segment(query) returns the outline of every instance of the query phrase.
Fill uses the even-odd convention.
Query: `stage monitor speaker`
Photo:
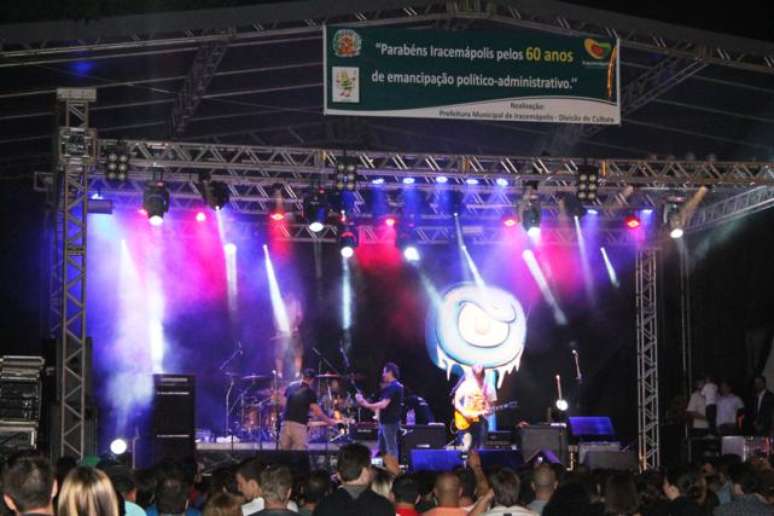
[[[638,462],[636,453],[631,450],[620,450],[616,451],[610,450],[588,450],[582,463],[590,469],[604,469],[609,470],[632,471],[638,470]]]
[[[550,450],[564,466],[569,466],[569,459],[567,439],[567,430],[565,425],[555,425],[545,424],[543,425],[534,425],[520,429],[520,445],[522,456],[526,459],[534,455],[541,450]]]
[[[450,471],[458,467],[463,467],[467,458],[466,452],[460,450],[430,449],[413,449],[410,453],[410,467],[412,471]],[[484,469],[491,469],[497,467],[507,467],[515,470],[521,467],[523,460],[521,454],[515,450],[496,449],[490,450],[480,448],[479,453]]]
[[[408,425],[403,427],[400,442],[400,462],[403,464],[409,464],[412,450],[417,449],[440,449],[444,447],[447,439],[446,428],[442,423],[433,423],[426,425]]]
[[[151,446],[152,460],[157,462],[166,459],[182,460],[194,456],[195,436],[195,383],[194,376],[184,375],[159,374],[154,376],[154,392],[151,422]]]

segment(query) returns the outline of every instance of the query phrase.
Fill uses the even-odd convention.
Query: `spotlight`
[[[444,176],[437,176],[435,179],[436,183],[441,184],[446,184],[448,181],[448,177]]]
[[[309,230],[315,233],[322,231],[327,220],[328,212],[328,207],[325,189],[318,188],[312,192],[305,195],[303,202],[303,218],[309,225]]]
[[[163,181],[150,181],[146,186],[143,195],[143,207],[149,219],[151,225],[158,226],[162,224],[164,214],[169,210],[170,198],[170,194]]]
[[[403,255],[406,260],[413,263],[420,261],[420,255],[418,249],[413,245],[408,245],[403,251]]]
[[[275,222],[280,222],[284,220],[285,216],[284,212],[280,211],[274,211],[270,213],[270,219]]]
[[[506,214],[508,215],[504,215],[502,219],[502,223],[505,227],[510,228],[515,227],[518,222],[517,218],[515,215],[511,214]]]
[[[347,190],[348,191],[355,191],[356,187],[357,173],[357,167],[358,159],[353,157],[343,156],[338,159],[336,164],[335,183],[336,190],[340,192]]]
[[[562,399],[557,399],[555,403],[555,407],[560,411],[562,412],[566,412],[568,410],[569,406],[568,402],[566,400]]]
[[[384,178],[376,178],[371,181],[372,185],[383,185],[385,182]]]
[[[126,440],[121,438],[118,438],[113,440],[110,444],[110,450],[112,454],[117,456],[126,453],[128,449],[128,444]]]
[[[503,178],[497,178],[496,180],[496,184],[500,187],[505,187],[509,186],[509,183],[507,179]]]
[[[209,207],[217,211],[221,210],[228,204],[230,197],[230,193],[228,187],[225,183],[218,181],[211,181],[209,173],[204,172],[199,173],[199,182],[198,187],[203,200]]]
[[[393,216],[387,216],[384,220],[385,225],[389,227],[393,227],[397,224],[397,219]]]
[[[533,239],[535,239],[539,238],[541,234],[541,230],[539,226],[530,227],[527,231],[528,236]]]
[[[590,208],[586,210],[586,213],[592,215],[598,215],[598,210],[593,208]]]
[[[531,203],[524,209],[522,216],[522,223],[524,228],[531,237],[537,232],[538,236],[541,219],[541,211],[539,207]]]
[[[646,208],[641,210],[642,215],[647,216],[651,215],[653,213],[653,209],[651,208]]]
[[[198,212],[196,216],[196,221],[200,223],[202,223],[206,221],[206,216],[204,212]]]
[[[682,238],[684,234],[684,230],[680,227],[674,227],[670,232],[670,237],[673,239],[678,239]]]
[[[470,178],[466,179],[466,184],[472,186],[478,185],[479,184],[479,180],[475,178]]]
[[[588,202],[592,202],[596,200],[599,186],[599,170],[596,166],[590,165],[579,165],[577,172],[577,186],[576,195],[577,199],[583,203]]]
[[[412,185],[415,183],[415,179],[412,177],[405,177],[404,179],[403,177],[402,183],[405,185]]]
[[[106,167],[105,176],[108,181],[115,182],[127,182],[128,176],[130,157],[129,152],[125,145],[119,144],[109,149],[108,149],[106,158],[107,162]]]
[[[231,255],[235,254],[237,250],[237,246],[233,243],[228,243],[224,244],[224,249],[225,253]]]
[[[358,239],[355,230],[357,229],[353,226],[345,226],[339,236],[339,242],[341,255],[345,258],[351,258],[354,254],[354,250],[358,245]]]
[[[640,218],[636,215],[632,213],[626,216],[624,220],[624,224],[630,229],[636,229],[641,226],[641,222]]]
[[[401,250],[405,260],[412,263],[418,262],[421,258],[417,245],[417,238],[415,230],[413,226],[408,226],[410,227],[401,230],[396,240],[396,244]]]

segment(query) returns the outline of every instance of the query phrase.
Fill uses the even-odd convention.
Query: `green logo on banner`
[[[337,30],[334,35],[333,40],[333,48],[334,54],[338,57],[348,58],[349,57],[356,57],[360,55],[362,44],[362,40],[359,34],[352,30],[348,29]]]

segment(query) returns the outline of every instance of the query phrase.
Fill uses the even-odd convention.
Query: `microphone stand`
[[[579,354],[576,349],[572,349],[571,351],[573,355],[576,372],[576,377],[577,389],[575,395],[575,408],[580,415],[581,411],[581,393],[583,382],[583,377],[580,366],[579,359]]]
[[[230,398],[235,384],[233,375],[229,375],[229,386],[226,393],[226,397],[225,432],[227,437],[230,433],[232,437],[233,442],[233,432],[231,432],[230,423],[230,415],[233,407],[231,405]],[[237,356],[243,354],[243,349],[240,341],[237,342],[237,347],[231,355],[219,366],[218,371],[220,372],[224,372],[226,367],[232,362],[234,361]]]

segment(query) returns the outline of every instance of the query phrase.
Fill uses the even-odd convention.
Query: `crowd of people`
[[[732,454],[689,467],[639,473],[601,470],[589,471],[580,466],[569,472],[561,464],[541,463],[528,464],[518,471],[501,467],[485,470],[476,450],[469,453],[464,467],[442,472],[423,471],[402,472],[395,457],[384,456],[384,467],[373,467],[369,449],[359,444],[349,444],[339,449],[335,471],[313,471],[262,462],[259,457],[219,468],[203,476],[194,461],[164,462],[149,470],[132,471],[127,465],[104,460],[95,467],[83,466],[65,458],[54,465],[36,452],[23,452],[9,459],[3,468],[2,487],[5,514],[79,516],[294,516],[395,516],[454,516],[613,515],[672,516],[714,515],[721,516],[774,514],[774,469],[767,458],[760,457],[745,463]]]

